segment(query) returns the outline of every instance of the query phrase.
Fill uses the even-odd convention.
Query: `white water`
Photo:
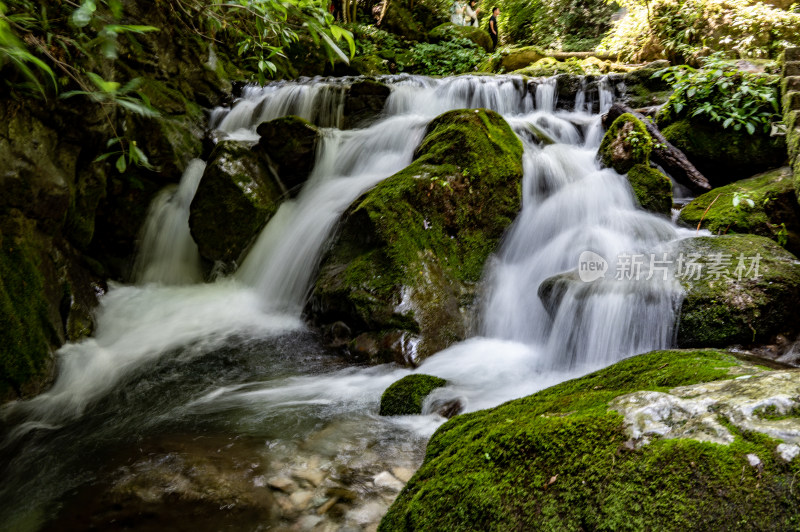
[[[57,381],[51,390],[33,400],[8,406],[0,414],[17,421],[11,439],[45,428],[77,427],[102,399],[139,381],[166,359],[176,364],[188,378],[195,364],[237,339],[298,338],[304,329],[300,319],[324,247],[343,212],[367,189],[409,164],[431,118],[450,109],[484,107],[499,111],[524,141],[523,208],[487,269],[481,311],[481,336],[453,346],[425,360],[417,371],[445,377],[450,385],[436,392],[438,398],[459,398],[468,411],[494,406],[639,352],[666,346],[671,342],[676,296],[668,283],[599,283],[570,287],[553,317],[545,311],[536,290],[548,276],[576,268],[581,251],[592,250],[611,260],[619,253],[645,252],[679,235],[670,221],[639,211],[625,179],[612,171],[599,169],[595,156],[602,134],[598,116],[585,113],[587,97],[579,95],[577,112],[556,111],[557,93],[553,80],[539,85],[531,92],[520,77],[463,77],[439,80],[399,75],[389,80],[393,91],[384,109],[384,117],[366,129],[342,131],[342,82],[283,84],[248,89],[233,110],[216,110],[211,122],[232,138],[253,139],[258,123],[292,112],[326,127],[312,175],[297,197],[284,203],[260,235],[234,278],[207,284],[173,286],[200,279],[187,243],[188,205],[201,162],[189,167],[175,196],[162,195],[154,204],[137,269],[140,286],[112,287],[98,310],[95,337],[60,349]],[[308,359],[297,360],[294,344],[280,340],[280,366],[293,368],[279,372],[269,364],[251,376],[225,370],[221,381],[183,390],[180,377],[163,405],[154,405],[153,418],[169,424],[188,418],[224,418],[232,431],[265,424],[281,426],[296,418],[308,422],[277,438],[305,440],[332,420],[358,418],[371,426],[429,434],[443,421],[437,414],[391,419],[376,417],[380,394],[391,382],[413,371],[392,365],[369,368],[305,368]],[[123,416],[103,432],[104,443],[131,436],[128,419]],[[557,143],[539,147],[529,129],[532,124]],[[611,94],[600,90],[600,106],[610,106]],[[166,377],[157,372],[151,378],[155,383]]]
[[[201,261],[197,246],[191,236],[188,222],[190,206],[206,166],[205,162],[196,159],[189,162],[177,188],[169,187],[160,192],[151,204],[145,225],[142,232],[142,240],[139,253],[134,266],[133,278],[137,284],[158,283],[171,285],[192,284],[202,281]]]

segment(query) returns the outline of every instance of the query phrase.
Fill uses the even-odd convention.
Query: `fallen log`
[[[600,52],[589,51],[585,52],[567,52],[545,51],[546,56],[551,57],[557,60],[562,61],[570,58],[585,59],[590,57],[594,57],[603,60],[616,60],[618,56],[615,54]]]
[[[603,117],[603,126],[607,129],[616,118],[626,113],[630,113],[643,122],[654,141],[654,146],[650,156],[653,161],[662,167],[679,183],[687,187],[695,193],[702,193],[710,190],[712,186],[702,173],[698,170],[694,166],[679,149],[669,143],[654,123],[646,118],[640,113],[620,103],[615,103]]]

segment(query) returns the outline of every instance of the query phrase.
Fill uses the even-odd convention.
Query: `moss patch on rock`
[[[437,377],[423,374],[413,374],[402,378],[391,385],[382,394],[379,414],[383,416],[414,415],[421,414],[424,399],[435,389],[446,385],[446,380]]]
[[[751,235],[727,235],[718,237],[701,237],[682,240],[677,243],[672,257],[684,257],[684,275],[679,277],[687,292],[682,306],[678,334],[678,343],[681,347],[720,346],[766,342],[776,335],[797,332],[800,309],[796,303],[800,297],[800,264],[794,256],[766,237]],[[700,265],[699,275],[688,275],[686,270],[689,259]],[[719,265],[720,275],[714,275],[713,264]]]
[[[644,209],[653,212],[661,214],[669,215],[672,207],[672,183],[670,179],[658,170],[647,165],[643,164],[637,164],[628,171],[627,178],[632,187],[637,200]]]
[[[504,72],[510,72],[519,70],[538,61],[546,56],[546,53],[539,48],[534,46],[526,46],[528,47],[513,48],[502,52],[501,58],[494,69]]]
[[[651,151],[653,147],[653,142],[644,124],[630,113],[624,113],[613,122],[604,135],[599,151],[600,159],[604,166],[613,168],[618,172],[623,174],[628,172],[636,164],[648,164]]]
[[[466,333],[465,310],[472,302],[474,285],[480,278],[484,263],[519,210],[522,169],[522,144],[505,121],[496,113],[484,110],[459,110],[445,113],[432,121],[411,165],[385,180],[354,203],[345,215],[331,250],[324,260],[308,309],[318,324],[344,321],[355,335],[369,331],[406,331],[417,335],[418,341],[397,361],[412,363],[463,338]]]
[[[760,372],[758,368],[748,367],[726,352],[710,350],[660,351],[627,359],[610,367],[491,409],[458,416],[441,426],[428,444],[424,463],[398,497],[380,525],[379,530],[657,530],[737,528],[748,529],[793,528],[800,518],[800,492],[792,488],[793,479],[800,469],[800,460],[787,462],[775,451],[779,442],[764,435],[731,428],[735,440],[726,446],[692,439],[657,439],[642,447],[633,446],[624,417],[609,407],[615,398],[637,391],[669,392],[672,388]],[[752,466],[748,454],[759,458],[758,466]]]
[[[715,186],[721,186],[783,165],[786,159],[785,140],[781,137],[770,138],[767,133],[757,132],[752,135],[743,130],[736,131],[731,128],[724,129],[720,124],[710,124],[703,121],[682,119],[665,127],[659,118],[663,135],[669,142],[682,151],[697,168]]]
[[[716,234],[733,233],[749,233],[768,237],[780,243],[795,254],[800,253],[800,208],[797,201],[790,168],[785,167],[714,189],[700,196],[684,207],[680,214],[679,220],[693,227],[699,226]],[[733,205],[733,201],[738,193],[740,201],[737,207]],[[752,208],[746,200],[754,202]]]

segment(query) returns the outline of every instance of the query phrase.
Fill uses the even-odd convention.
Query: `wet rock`
[[[306,509],[310,505],[315,493],[311,491],[297,491],[293,493],[289,496],[289,500],[296,509],[301,511]]]
[[[464,404],[461,399],[456,398],[454,399],[449,399],[445,400],[441,399],[436,399],[432,401],[425,410],[427,412],[434,412],[443,417],[449,419],[460,413],[464,410]]]
[[[379,116],[391,92],[390,88],[384,84],[370,79],[354,82],[348,89],[345,99],[343,114],[346,128],[363,127]]]
[[[505,530],[535,528],[652,529],[692,528],[725,529],[733,519],[742,518],[742,504],[746,505],[748,525],[755,529],[790,526],[794,517],[785,512],[800,503],[800,493],[788,488],[796,472],[791,450],[800,435],[797,371],[770,371],[745,363],[726,352],[709,350],[655,352],[626,359],[610,367],[505,404],[454,419],[439,428],[429,442],[423,465],[392,505],[381,523],[381,529],[443,530],[469,528],[479,521],[483,530]],[[754,467],[748,455],[755,455],[762,465]]]
[[[273,477],[267,481],[268,487],[287,493],[291,493],[297,490],[298,488],[297,484],[292,480],[286,477]]]
[[[644,209],[652,212],[669,216],[673,205],[672,186],[671,180],[659,170],[644,164],[636,164],[628,171],[627,178],[639,203]]]
[[[234,141],[224,141],[219,143],[212,154],[191,204],[189,223],[192,236],[197,244],[200,254],[208,260],[228,263],[237,261],[277,209],[283,194],[281,187],[272,177],[265,161],[246,143]]]
[[[316,469],[308,469],[304,470],[298,470],[293,472],[294,478],[304,481],[310,484],[314,487],[318,486],[322,483],[326,476],[326,472]]]
[[[625,101],[628,105],[634,109],[662,104],[666,102],[672,92],[670,85],[659,77],[654,77],[655,73],[669,66],[669,62],[665,60],[658,60],[639,68],[631,71],[625,74],[623,78],[626,90]]]
[[[298,116],[287,116],[260,124],[256,129],[260,139],[255,150],[268,158],[270,169],[274,171],[274,176],[292,196],[296,195],[302,185],[308,178],[315,162],[316,149],[320,137],[319,130],[312,124]]]
[[[474,285],[480,278],[484,263],[519,210],[521,167],[521,144],[502,118],[489,110],[451,111],[433,120],[411,166],[385,180],[356,201],[345,214],[331,249],[324,259],[307,311],[317,324],[324,325],[338,321],[345,322],[359,342],[368,340],[371,345],[362,349],[371,361],[392,360],[412,365],[466,336],[468,309],[474,298]],[[381,354],[381,346],[388,343],[391,348]],[[372,334],[359,340],[362,333]]]
[[[380,409],[380,415],[388,416],[421,414],[423,401],[434,389],[445,386],[447,382],[443,379],[425,374],[413,374],[402,378],[391,385],[385,390],[381,398]]]
[[[414,471],[409,468],[397,467],[392,469],[392,474],[399,480],[404,483],[406,483],[410,480],[414,473]]]
[[[727,236],[691,238],[679,241],[672,252],[674,258],[683,257],[685,261],[696,262],[694,273],[687,275],[688,262],[684,262],[684,275],[679,279],[687,292],[681,310],[677,344],[682,347],[705,346],[721,346],[767,342],[776,335],[797,333],[800,308],[795,303],[800,297],[800,262],[791,254],[766,237],[750,235],[725,235]]]
[[[604,135],[598,154],[604,166],[615,169],[619,173],[624,174],[631,170],[635,165],[647,165],[653,142],[644,124],[631,114],[626,113],[620,116],[613,122]]]
[[[375,486],[379,488],[384,488],[388,489],[392,491],[399,491],[403,488],[404,484],[403,482],[396,478],[390,473],[387,471],[383,471],[374,477],[373,481]]]
[[[711,190],[692,201],[680,212],[679,221],[693,228],[698,226],[715,234],[724,233],[749,233],[768,237],[776,241],[795,254],[800,253],[800,211],[793,186],[791,170],[788,166]],[[739,202],[735,207],[733,201],[738,196]]]

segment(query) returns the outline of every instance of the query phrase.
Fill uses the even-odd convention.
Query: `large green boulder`
[[[424,400],[434,389],[445,386],[447,381],[438,377],[422,374],[411,374],[395,382],[384,391],[381,398],[379,414],[383,416],[412,415],[421,414]]]
[[[744,129],[736,131],[731,127],[723,128],[721,124],[712,124],[699,120],[681,119],[665,127],[659,120],[664,137],[677,148],[682,151],[704,176],[706,176],[713,186],[721,186],[783,165],[786,159],[786,149],[784,137],[770,137],[768,133],[758,131],[750,136]]]
[[[257,128],[257,132],[260,137],[258,145],[258,151],[266,156],[270,163],[270,167],[275,173],[273,177],[282,183],[283,187],[295,195],[308,178],[314,166],[317,146],[320,136],[318,129],[311,123],[297,116],[286,116],[260,124]]]
[[[446,40],[451,40],[455,38],[464,38],[469,40],[481,47],[487,52],[491,52],[493,44],[491,38],[486,30],[472,26],[460,26],[447,22],[432,29],[429,33],[429,40],[433,42],[438,42]]]
[[[344,321],[355,338],[368,333],[374,337],[370,345],[390,344],[394,350],[365,350],[372,361],[391,360],[411,364],[465,337],[467,329],[467,311],[474,298],[475,285],[480,278],[485,260],[497,247],[499,240],[519,209],[522,171],[522,145],[502,116],[487,110],[458,110],[443,114],[432,121],[411,165],[382,182],[355,202],[345,214],[330,251],[324,259],[307,311],[320,326]]]
[[[211,261],[236,262],[277,209],[283,194],[280,184],[273,179],[266,161],[246,143],[226,140],[219,143],[212,153],[191,205],[189,222],[191,233],[202,256]]]
[[[495,68],[504,72],[511,72],[519,70],[538,61],[547,55],[539,48],[534,46],[525,47],[515,48],[502,52],[501,58]]]
[[[660,171],[645,164],[637,164],[630,169],[627,174],[627,178],[634,192],[636,198],[640,205],[646,210],[657,213],[666,215],[670,215],[673,201],[672,192],[672,183],[670,179]]]
[[[630,358],[607,368],[488,410],[459,415],[440,427],[429,442],[423,464],[396,499],[379,526],[380,531],[411,530],[718,530],[727,529],[766,530],[795,528],[800,516],[800,492],[792,484],[800,471],[798,401],[800,382],[797,371],[769,371],[746,363],[721,350],[658,351]]]
[[[756,176],[714,189],[700,196],[684,207],[679,216],[679,221],[694,227],[706,228],[714,234],[731,233],[749,233],[768,237],[775,240],[795,254],[800,253],[800,212],[789,167],[784,167]]]
[[[683,259],[683,272],[677,271],[678,277],[687,292],[681,309],[677,340],[680,347],[728,346],[735,344],[750,344],[769,341],[778,334],[797,333],[800,316],[800,263],[797,258],[766,237],[739,234],[716,237],[703,237],[680,240],[672,251],[674,260]],[[699,268],[690,271],[689,261],[699,264]]]
[[[613,122],[604,135],[598,152],[603,165],[614,169],[621,174],[627,173],[635,164],[648,164],[653,145],[653,141],[643,123],[630,113],[624,113]]]

